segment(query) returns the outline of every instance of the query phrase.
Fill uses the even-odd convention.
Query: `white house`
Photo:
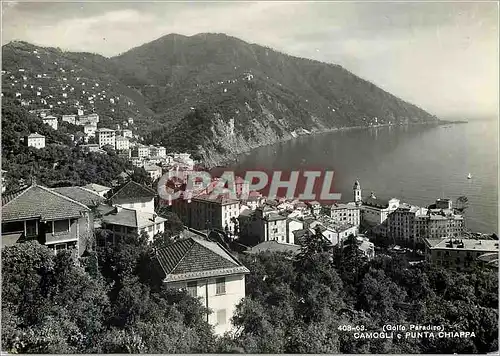
[[[56,117],[52,116],[46,116],[42,119],[44,123],[44,124],[48,124],[50,126],[55,130],[57,130],[58,126],[58,121]]]
[[[116,146],[116,150],[127,150],[130,148],[130,144],[129,139],[123,136],[116,136],[115,142]]]
[[[62,120],[63,122],[67,122],[74,125],[76,124],[76,115],[62,115]]]
[[[114,148],[115,146],[116,132],[113,130],[105,128],[100,128],[102,129],[98,129],[95,131],[97,135],[100,148],[106,145],[110,145]]]
[[[156,192],[140,184],[133,181],[129,181],[116,191],[110,198],[112,205],[144,212],[155,213],[155,208],[154,199],[156,195]]]
[[[111,231],[112,235],[111,237],[113,243],[117,242],[117,239],[127,236],[133,237],[144,232],[147,234],[149,243],[153,241],[153,237],[158,233],[163,233],[165,230],[165,225],[166,219],[158,216],[154,213],[128,208],[124,208],[119,205],[113,207],[102,205],[97,208],[101,214],[101,220],[103,227]],[[100,241],[101,245],[104,241]]]
[[[98,127],[92,124],[89,124],[84,126],[84,133],[86,137],[95,137],[96,132]]]
[[[45,136],[37,133],[33,133],[26,137],[26,142],[27,146],[28,146],[34,147],[39,149],[45,147]]]
[[[198,298],[203,305],[212,312],[206,316],[208,322],[213,325],[216,334],[220,335],[234,330],[231,320],[237,305],[245,296],[245,277],[250,271],[218,243],[210,241],[207,235],[198,232],[191,235],[157,251],[156,257],[165,276],[164,281],[169,288],[186,290],[191,296]]]
[[[303,221],[300,220],[295,218],[287,218],[286,226],[287,238],[287,242],[291,244],[295,244],[294,237],[295,237],[294,232],[300,230],[304,229],[304,225]]]
[[[160,178],[162,175],[162,171],[161,167],[158,166],[153,164],[154,165],[145,165],[144,168],[150,177],[153,182]]]
[[[132,138],[132,131],[129,129],[123,129],[122,131],[121,129],[121,134],[123,137]]]

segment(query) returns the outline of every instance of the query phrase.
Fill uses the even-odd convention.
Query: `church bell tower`
[[[360,184],[358,180],[356,180],[353,187],[353,193],[354,201],[357,206],[360,206],[362,203],[361,192],[361,188]]]

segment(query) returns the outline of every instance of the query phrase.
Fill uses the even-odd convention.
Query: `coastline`
[[[208,164],[203,161],[199,163],[206,169],[211,169],[233,165],[241,157],[249,154],[253,151],[259,148],[290,141],[306,136],[312,136],[335,132],[339,132],[355,130],[389,127],[417,126],[421,125],[434,126],[448,125],[454,123],[467,123],[466,121],[458,122],[439,120],[435,122],[408,123],[406,124],[381,124],[369,126],[355,126],[331,128],[311,130],[309,134],[300,134],[295,137],[291,135],[290,136],[271,143],[262,145],[243,152],[229,154],[225,158],[214,164]]]

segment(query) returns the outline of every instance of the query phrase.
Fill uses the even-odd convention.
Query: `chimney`
[[[373,199],[376,199],[376,197],[373,191],[370,193],[370,197]]]

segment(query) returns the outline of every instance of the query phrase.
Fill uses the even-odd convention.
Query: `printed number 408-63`
[[[365,329],[364,325],[359,326],[345,325],[340,325],[338,328],[339,331],[364,331]]]

